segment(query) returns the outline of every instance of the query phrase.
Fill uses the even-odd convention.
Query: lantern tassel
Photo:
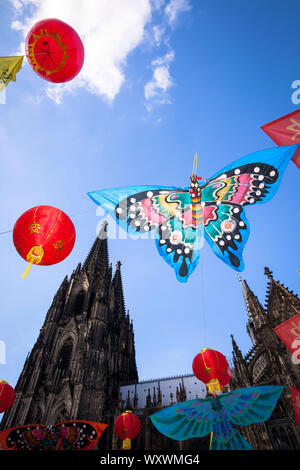
[[[127,438],[126,437],[123,441],[123,445],[122,448],[128,450],[132,449],[131,448],[131,439]]]
[[[216,395],[221,393],[221,388],[220,383],[218,379],[212,379],[205,385],[207,385],[208,391],[211,394],[215,396]]]
[[[210,435],[209,449],[210,451],[211,447],[213,436],[213,432],[211,432]]]
[[[34,246],[33,246],[28,253],[26,258],[29,263],[28,267],[27,268],[22,277],[24,279],[26,278],[29,271],[33,263],[34,264],[40,264],[41,260],[42,261],[44,254],[44,250],[42,246],[38,245]]]
[[[33,262],[30,262],[26,270],[22,276],[23,280],[24,279],[27,277],[28,273],[32,266]]]

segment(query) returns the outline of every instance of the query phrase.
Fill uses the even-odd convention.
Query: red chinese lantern
[[[42,78],[48,81],[57,83],[66,82],[73,79],[80,71],[83,65],[84,59],[84,48],[81,39],[72,27],[60,20],[56,19],[45,19],[35,24],[28,33],[26,39],[26,53],[28,61],[35,72]]]
[[[16,249],[21,257],[30,263],[22,278],[25,278],[32,264],[41,265],[50,265],[58,263],[65,259],[69,255],[73,248],[76,236],[75,228],[69,217],[62,210],[49,206],[37,206],[28,210],[19,217],[14,226],[13,233],[13,241]]]
[[[228,364],[225,356],[219,352],[208,348],[206,348],[201,350],[199,354],[197,354],[193,360],[192,367],[195,376],[200,380],[206,384],[210,393],[220,392],[222,388],[226,386],[229,382],[231,378],[231,371]]]
[[[10,386],[6,381],[0,380],[0,413],[4,412],[9,409],[12,405],[15,399],[15,393],[13,387]]]
[[[131,449],[131,440],[137,437],[139,433],[141,428],[141,424],[139,419],[132,411],[126,411],[117,417],[114,423],[114,430],[117,435],[123,442],[123,449]]]

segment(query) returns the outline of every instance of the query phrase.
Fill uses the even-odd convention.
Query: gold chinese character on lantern
[[[55,241],[57,242],[53,244],[55,251],[61,251],[64,247],[64,242],[63,244],[62,240],[57,240],[59,241]]]
[[[39,233],[40,229],[41,228],[39,223],[34,222],[29,225],[29,230],[31,233],[31,234],[35,233]]]

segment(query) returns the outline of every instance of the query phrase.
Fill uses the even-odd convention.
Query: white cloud
[[[161,25],[154,25],[152,29],[153,31],[153,35],[155,44],[158,48],[161,45],[162,39],[165,33],[165,28]]]
[[[171,51],[166,54],[166,55],[153,60],[152,63],[153,66],[169,66],[170,63],[174,60],[175,56],[175,55],[174,51]]]
[[[85,58],[83,67],[79,75],[69,82],[62,84],[47,83],[45,95],[57,103],[61,103],[65,94],[72,93],[79,88],[83,88],[99,96],[109,103],[113,102],[125,81],[126,61],[129,54],[140,45],[145,44],[157,50],[164,48],[170,51],[170,33],[178,21],[179,14],[190,9],[189,0],[9,0],[15,12],[15,16],[11,24],[11,28],[22,33],[22,41],[19,46],[18,55],[24,53],[25,46],[24,41],[29,29],[38,21],[45,18],[58,18],[72,26],[78,33],[84,43],[85,51]],[[173,82],[169,69],[169,64],[174,58],[174,52],[165,53],[159,51],[160,57],[152,62],[153,77],[144,87],[145,97],[150,110],[150,100],[157,103],[165,103],[170,102],[167,93]]]
[[[158,58],[152,61],[153,73],[152,79],[144,86],[145,97],[148,103],[147,108],[149,111],[152,107],[152,102],[163,104],[164,103],[169,103],[170,101],[167,95],[168,89],[174,84],[169,71],[169,67],[170,63],[174,60],[175,54],[173,50],[164,56]]]
[[[44,18],[58,18],[72,26],[78,33],[84,43],[85,51],[85,58],[84,65],[79,75],[73,80],[65,84],[48,86],[47,95],[57,103],[61,102],[64,93],[72,91],[79,87],[84,87],[91,92],[101,96],[111,102],[118,93],[125,80],[124,71],[127,55],[143,41],[145,27],[151,18],[151,7],[150,0],[96,0],[32,0],[10,0],[15,9],[17,17],[12,23],[12,28],[23,32],[24,38],[33,24]],[[26,16],[26,8],[30,5],[35,6],[33,15]]]
[[[175,23],[180,13],[187,11],[191,9],[191,7],[189,3],[189,0],[170,0],[170,1],[166,7],[165,10],[166,16],[167,14],[169,24],[172,25]]]

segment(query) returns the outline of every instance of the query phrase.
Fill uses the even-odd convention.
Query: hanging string
[[[82,211],[75,214],[73,214],[69,215],[70,218],[79,216],[80,215],[91,212],[93,210],[94,212],[94,209],[90,209],[88,210]],[[6,231],[0,232],[0,235],[3,235],[8,233],[12,233],[14,231],[12,230],[8,230]]]
[[[204,263],[199,263],[200,271],[200,284],[202,288],[202,291],[200,295],[201,299],[202,318],[203,330],[202,336],[203,340],[203,347],[207,347],[207,333],[206,316],[205,295],[205,287],[204,282],[205,284],[204,267]]]
[[[193,166],[192,175],[196,175],[197,171],[197,153],[195,153],[194,157]]]

